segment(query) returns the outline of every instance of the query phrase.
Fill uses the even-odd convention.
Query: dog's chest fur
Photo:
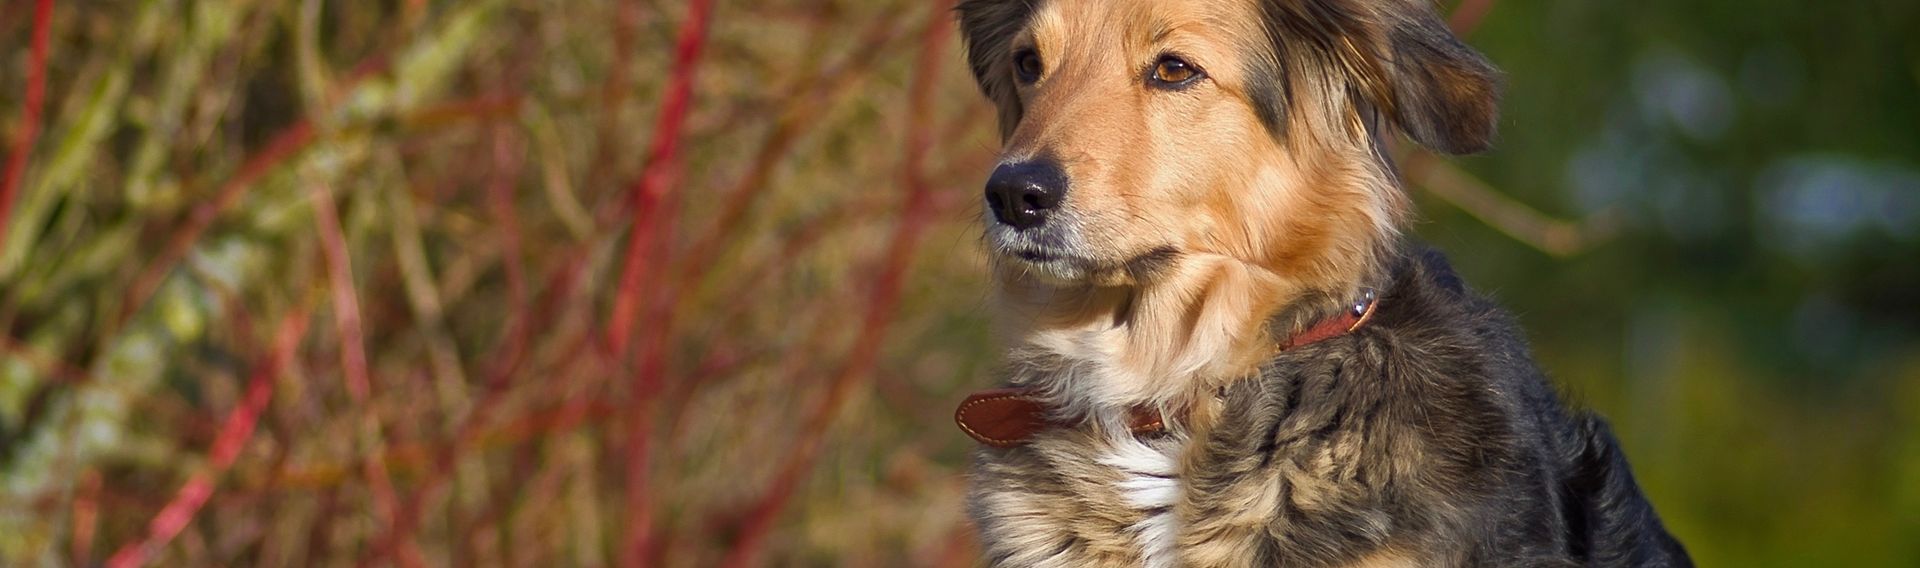
[[[983,449],[978,457],[971,499],[974,516],[992,546],[995,563],[1011,566],[1172,566],[1181,488],[1179,457],[1188,440],[1179,434],[1139,439],[1121,429],[1103,434],[1092,429],[1055,430],[1038,435],[1025,447],[1008,450]]]
[[[977,457],[971,506],[994,564],[1004,566],[1266,566],[1286,555],[1274,548],[1276,536],[1318,549],[1299,551],[1323,558],[1348,558],[1345,562],[1321,565],[1385,566],[1386,545],[1394,524],[1376,486],[1360,469],[1364,426],[1351,430],[1296,437],[1283,447],[1250,447],[1211,435],[1197,440],[1183,430],[1148,438],[1096,427],[1054,430],[1036,437],[1028,446],[1007,450],[983,449]],[[1335,424],[1330,420],[1317,423],[1320,430]]]

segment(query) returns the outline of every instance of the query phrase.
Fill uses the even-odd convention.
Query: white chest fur
[[[1145,519],[1128,528],[1141,551],[1141,557],[1148,568],[1169,568],[1174,566],[1177,527],[1174,509],[1180,497],[1181,487],[1178,456],[1181,444],[1171,441],[1151,445],[1124,433],[1110,438],[1110,451],[1100,458],[1099,462],[1118,471],[1119,479],[1116,489],[1126,504],[1142,513]]]

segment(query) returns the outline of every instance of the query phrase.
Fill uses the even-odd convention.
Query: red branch
[[[514,201],[514,192],[519,181],[524,153],[520,151],[511,133],[512,129],[503,124],[495,124],[492,129],[492,162],[497,167],[488,183],[487,206],[500,224],[503,262],[510,296],[510,314],[525,314],[528,293],[522,230]]]
[[[248,188],[287,158],[303,149],[315,139],[315,131],[311,120],[303,119],[278,133],[267,145],[247,160],[234,175],[221,185],[212,198],[196,205],[184,225],[177,229],[156,258],[148,263],[135,278],[122,301],[120,322],[127,320],[150,298],[164,278],[180,261],[222,212],[232,207]]]
[[[88,566],[92,564],[91,559],[94,541],[97,534],[102,488],[102,477],[97,469],[89,468],[82,472],[74,494],[72,513],[72,535],[70,541],[71,566]]]
[[[365,346],[365,334],[359,299],[354,287],[351,258],[332,193],[324,184],[315,184],[313,194],[313,205],[321,248],[325,262],[345,384],[356,411],[361,412],[363,442],[376,446],[368,449],[362,467],[369,484],[376,511],[389,529],[396,531],[399,524],[397,499],[384,462],[380,460],[382,435],[377,409],[372,403],[373,387]],[[400,558],[404,566],[421,566],[419,551],[406,540],[400,540]]]
[[[312,119],[304,118],[276,133],[265,146],[247,158],[233,176],[220,185],[212,198],[201,202],[193,209],[184,224],[176,229],[159,254],[138,273],[122,299],[119,316],[110,327],[116,329],[134,315],[152,296],[161,282],[185,256],[202,235],[222,213],[233,207],[253,184],[268,174],[283,161],[303,150],[315,140],[317,133]],[[339,84],[336,96],[346,93],[361,80],[385,67],[385,58],[375,55],[363,61]]]
[[[526,338],[542,335],[562,311],[558,306],[564,292],[573,289],[586,270],[588,259],[586,253],[579,253],[556,268],[547,281],[545,297],[529,312],[536,316],[517,319],[484,366],[488,370],[483,394],[455,430],[451,445],[435,455],[434,466],[425,477],[415,484],[415,490],[402,506],[397,527],[381,536],[356,565],[365,567],[377,565],[379,560],[397,553],[396,549],[418,526],[425,506],[452,474],[456,464],[478,446],[495,411],[507,397],[511,379],[526,361]],[[598,338],[582,336],[557,349],[567,361],[587,352]]]
[[[257,367],[249,379],[241,402],[228,414],[213,443],[207,468],[190,476],[175,496],[149,523],[148,535],[144,540],[123,546],[106,563],[107,568],[131,568],[143,565],[164,547],[186,527],[214,492],[216,481],[231,468],[253,431],[260,415],[266,408],[272,396],[274,380],[290,362],[307,329],[308,317],[303,311],[287,315],[276,333],[271,353]]]
[[[32,149],[40,130],[45,92],[45,69],[48,52],[52,0],[38,0],[34,14],[27,82],[22,113],[22,126],[12,152],[7,161],[4,176],[0,178],[0,247],[4,247],[12,207]]]
[[[364,345],[364,333],[358,299],[354,287],[350,256],[331,191],[323,184],[316,184],[313,191],[313,206],[320,243],[327,271],[330,296],[340,348],[341,362],[347,390],[355,404],[365,404],[371,395],[371,381]]]
[[[607,346],[615,361],[625,361],[642,286],[649,281],[648,265],[663,264],[661,257],[648,258],[648,253],[664,253],[672,219],[668,200],[677,175],[681,133],[691,108],[694,78],[707,36],[713,4],[711,0],[691,0],[686,19],[680,24],[672,73],[661,106],[646,161],[636,183],[631,188],[634,219],[620,280],[608,323]],[[665,323],[656,321],[629,389],[631,399],[626,452],[627,523],[620,559],[623,566],[645,566],[652,546],[653,524],[649,477],[649,442],[652,419],[651,402],[663,368]],[[665,303],[662,298],[650,303],[656,307]],[[649,309],[656,313],[665,313],[660,309]]]
[[[707,33],[707,23],[711,10],[711,0],[693,0],[690,4],[688,17],[681,25],[676,47],[674,70],[662,102],[646,162],[637,181],[631,188],[635,220],[607,332],[609,351],[618,354],[626,353],[639,297],[639,286],[648,277],[646,252],[650,251],[657,229],[656,224],[665,217],[660,207],[677,176],[676,166],[680,147],[681,132],[690,111],[694,76]]]
[[[721,565],[736,568],[753,565],[779,514],[817,461],[827,430],[850,394],[870,377],[890,323],[895,319],[897,305],[911,258],[933,210],[932,193],[924,175],[924,166],[934,133],[930,125],[932,92],[950,29],[951,0],[933,6],[923,36],[911,84],[907,111],[908,129],[906,154],[903,161],[903,180],[908,189],[899,219],[890,239],[874,283],[873,292],[851,354],[829,385],[825,400],[812,412],[796,446],[787,456],[769,491],[750,511],[737,540]]]
[[[888,48],[904,26],[898,15],[891,13],[875,19],[848,56],[811,74],[791,91],[799,94],[787,100],[770,133],[760,147],[746,173],[719,199],[723,203],[712,229],[688,248],[681,276],[688,284],[698,281],[717,260],[727,239],[736,234],[750,209],[766,189],[775,169],[808,130],[820,124],[817,115],[823,109],[833,108],[836,98],[858,84],[862,74],[871,70],[880,57],[893,51]]]

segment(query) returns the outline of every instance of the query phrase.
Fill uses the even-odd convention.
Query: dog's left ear
[[[1501,84],[1500,74],[1483,56],[1459,40],[1435,11],[1429,0],[1388,0],[1376,15],[1381,29],[1374,29],[1378,61],[1372,67],[1382,74],[1389,100],[1371,102],[1390,112],[1398,124],[1414,140],[1431,149],[1450,154],[1469,154],[1489,150],[1496,135]]]

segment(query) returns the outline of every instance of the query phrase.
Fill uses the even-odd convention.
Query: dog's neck
[[[1362,289],[1374,285],[1387,249],[1384,234],[1378,240],[1323,260],[1340,268],[1317,272],[1346,278],[1307,280],[1226,257],[1188,256],[1150,281],[1120,286],[1068,286],[1039,282],[1002,271],[997,289],[1011,346],[1008,362],[1012,383],[1038,390],[1064,413],[1113,414],[1135,407],[1183,408],[1202,395],[1254,374],[1276,353],[1282,340],[1349,306]]]

